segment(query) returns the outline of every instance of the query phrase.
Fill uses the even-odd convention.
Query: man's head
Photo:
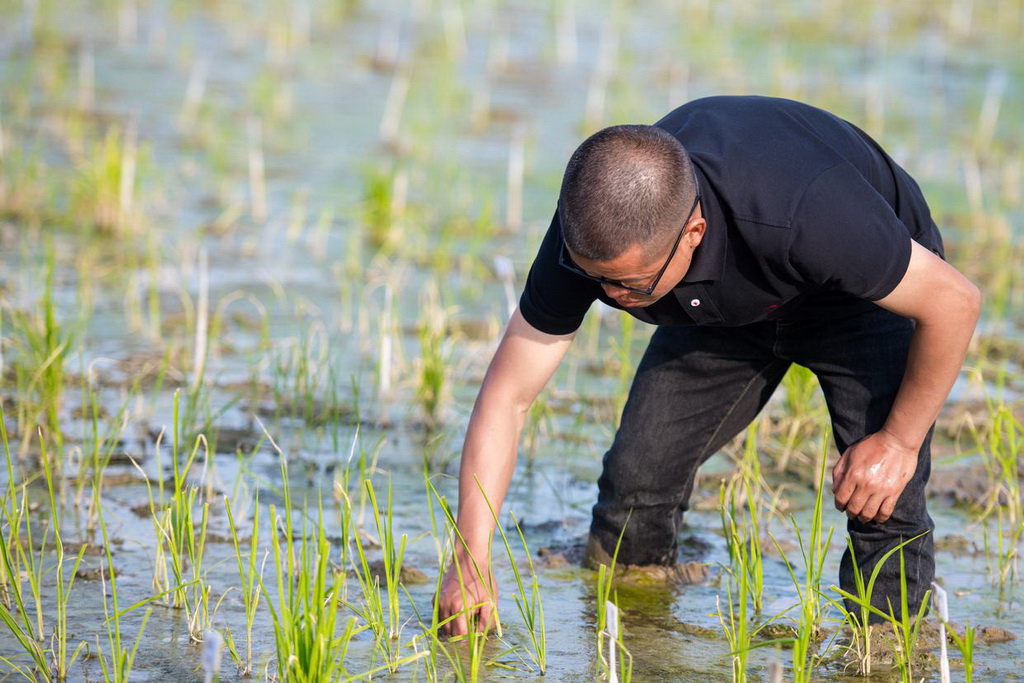
[[[646,305],[663,296],[687,270],[692,252],[703,236],[704,220],[697,206],[697,187],[692,163],[682,145],[666,131],[653,126],[630,125],[605,128],[584,141],[570,159],[563,180],[559,204],[559,215],[564,239],[573,263],[590,276],[602,280],[607,293],[625,305]],[[629,292],[606,281],[615,279],[643,291],[663,273],[668,286],[660,284],[652,294]]]

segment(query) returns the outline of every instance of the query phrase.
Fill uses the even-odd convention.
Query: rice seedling
[[[985,525],[984,550],[990,564],[990,573],[997,584],[1003,586],[1018,578],[1017,565],[1021,540],[1024,535],[1024,498],[1021,487],[1021,464],[1024,460],[1024,425],[1004,401],[988,398],[987,402],[989,425],[983,430],[970,421],[968,426],[986,471],[989,489],[979,514],[980,521]],[[995,539],[991,539],[988,527],[994,517]]]
[[[440,412],[445,397],[450,349],[446,341],[445,314],[438,301],[439,295],[437,286],[429,287],[422,306],[423,313],[418,329],[421,353],[418,365],[418,381],[416,391],[416,398],[424,415],[427,427],[433,429],[441,425],[442,419]]]
[[[197,437],[193,447],[182,464],[179,449],[182,437],[182,425],[179,415],[180,389],[173,398],[172,461],[172,488],[169,501],[165,496],[161,454],[162,431],[155,446],[158,494],[155,498],[149,478],[137,463],[132,462],[143,475],[146,485],[151,517],[157,542],[155,546],[153,588],[163,596],[171,595],[171,606],[185,610],[191,641],[201,642],[203,634],[211,627],[216,605],[211,613],[210,599],[212,588],[206,581],[203,567],[209,515],[209,500],[202,501],[197,519],[196,510],[201,488],[189,482],[190,472],[201,448],[206,446],[206,463],[210,463],[208,444],[203,436]]]
[[[98,657],[105,680],[120,683],[130,681],[136,655],[152,611],[152,607],[147,607],[131,645],[126,642],[120,617],[158,597],[154,596],[121,612],[118,597],[116,573],[113,562],[113,556],[98,491],[96,490],[95,501],[106,561],[106,568],[101,567],[100,575],[103,588],[103,609],[107,642],[108,654],[105,654],[97,636]],[[108,579],[111,597],[109,603],[105,596]]]
[[[763,604],[764,575],[759,522],[760,517],[759,470],[754,434],[756,428],[752,426],[748,431],[747,446],[748,457],[744,458],[742,478],[749,511],[749,522],[743,523],[737,521],[741,514],[737,499],[735,480],[728,486],[724,481],[720,487],[719,506],[723,531],[730,558],[730,565],[723,568],[726,574],[726,610],[722,608],[720,596],[716,596],[717,616],[729,645],[734,681],[747,681],[747,663],[750,650],[754,647],[753,640],[775,617],[757,625]],[[756,463],[752,466],[748,465],[751,456]]]
[[[31,668],[20,667],[10,656],[0,654],[0,660],[29,680],[35,680],[34,672],[53,680],[62,681],[67,679],[70,670],[87,645],[82,640],[69,651],[72,635],[68,629],[68,609],[77,571],[86,550],[84,543],[69,569],[66,564],[55,485],[54,468],[46,453],[46,445],[40,434],[41,461],[50,511],[49,523],[38,546],[38,556],[28,512],[27,481],[21,485],[21,502],[17,501],[16,484],[2,408],[0,408],[0,434],[7,465],[8,480],[0,522],[0,551],[8,598],[0,607],[0,619],[21,647],[21,655],[31,661]],[[47,636],[44,619],[43,595],[52,589],[55,594],[55,614],[50,625],[51,633]],[[51,532],[56,554],[54,565],[47,567],[45,561]],[[28,584],[28,597],[23,593],[25,580]],[[31,599],[31,610],[26,603],[26,597]]]
[[[816,399],[819,391],[817,377],[807,368],[793,363],[783,377],[782,384],[784,391],[783,412],[784,416],[778,428],[781,433],[781,454],[778,456],[776,470],[785,471],[790,459],[799,453],[801,445],[812,437],[825,416],[825,407],[822,401]]]
[[[331,548],[324,529],[322,505],[318,500],[316,530],[310,534],[307,516],[293,506],[288,476],[287,459],[279,452],[281,465],[283,506],[280,511],[272,504],[269,513],[272,524],[271,542],[276,582],[276,593],[269,592],[261,575],[259,581],[273,625],[276,653],[276,680],[309,682],[329,680],[348,675],[344,664],[351,639],[367,626],[358,624],[356,616],[349,616],[339,636],[337,632],[338,604],[345,575],[333,567],[330,560]],[[297,530],[293,518],[297,512],[302,514],[303,524]]]
[[[402,228],[406,208],[408,191],[408,174],[405,170],[394,168],[393,165],[383,166],[365,167],[363,175],[363,222],[369,243],[374,249],[387,254],[393,251],[403,239]]]
[[[259,547],[259,497],[257,492],[254,502],[252,524],[248,552],[244,560],[236,522],[229,499],[225,496],[225,507],[229,524],[229,528],[238,568],[246,625],[246,650],[244,664],[238,667],[242,676],[252,675],[253,637],[252,633],[260,601],[262,586],[262,565],[257,570],[257,551]]]
[[[618,621],[617,594],[612,591],[618,555],[624,531],[628,520],[628,516],[613,553],[610,566],[603,564],[599,565],[596,587],[596,614],[597,618],[596,661],[599,670],[609,681],[618,680],[627,683],[631,680],[632,670],[632,656],[624,643],[624,633]],[[613,655],[605,656],[606,638],[609,653],[616,652],[620,654],[619,664],[616,670]],[[615,626],[611,627],[612,620],[616,621]]]
[[[138,235],[139,216],[136,212],[141,179],[147,167],[148,153],[138,149],[136,126],[132,124],[123,129],[115,126],[110,127],[101,141],[94,142],[92,149],[80,154],[76,161],[76,174],[70,188],[71,211],[80,221],[84,221],[87,227],[101,234],[120,236],[131,234]]]
[[[511,520],[517,531],[528,562],[529,572],[529,591],[525,586],[522,574],[517,563],[508,538],[495,510],[478,479],[474,478],[487,504],[500,536],[512,569],[517,588],[514,598],[529,635],[532,647],[528,653],[542,676],[547,668],[546,643],[546,635],[543,606],[537,573],[522,529],[516,520],[514,514],[510,512]]]
[[[946,658],[946,638],[947,632],[960,652],[964,669],[965,683],[972,683],[974,664],[974,641],[976,628],[969,624],[965,626],[963,634],[958,634],[949,622],[948,603],[946,591],[934,581],[932,586],[935,611],[941,622],[940,640],[942,655],[941,659],[943,680],[949,680],[948,662]]]
[[[789,517],[798,541],[803,562],[804,577],[802,582],[774,536],[771,537],[782,557],[799,598],[799,614],[796,634],[792,641],[792,666],[794,681],[798,682],[814,680],[816,669],[823,657],[818,650],[817,645],[820,634],[820,623],[822,616],[821,583],[825,560],[834,529],[830,526],[826,533],[823,528],[823,499],[826,457],[822,453],[816,483],[816,495],[810,528],[806,543],[795,517]],[[830,430],[826,429],[822,441],[822,452],[826,450],[830,441]]]
[[[491,573],[490,553],[488,557],[486,577],[475,557],[459,552],[458,548],[468,547],[458,528],[455,516],[444,496],[439,493],[430,478],[425,475],[425,482],[430,497],[438,503],[446,520],[449,542],[446,550],[439,547],[441,575],[447,572],[449,566],[455,568],[457,581],[463,596],[463,613],[450,615],[444,622],[438,622],[438,606],[435,601],[431,630],[435,633],[446,624],[462,615],[466,615],[467,627],[466,635],[457,638],[465,644],[464,655],[442,646],[437,648],[443,653],[454,671],[457,681],[480,681],[481,670],[485,665],[484,650],[491,627],[495,630],[498,638],[502,638],[503,630],[497,606],[496,584]],[[492,603],[491,624],[478,623],[478,610],[483,603],[474,604],[469,598],[466,588],[466,572],[470,572],[492,590],[489,598]],[[434,516],[432,504],[430,513],[433,525]],[[464,561],[467,556],[469,560],[468,567]]]
[[[55,250],[51,241],[46,248],[43,292],[38,309],[32,312],[17,310],[9,311],[10,324],[15,333],[15,346],[17,353],[13,359],[16,392],[19,397],[16,420],[22,440],[21,453],[26,453],[32,435],[40,425],[45,427],[45,439],[61,451],[62,435],[60,412],[66,382],[65,363],[69,357],[74,335],[66,325],[59,321],[55,301],[55,281],[57,269]],[[60,461],[51,464],[59,468]]]
[[[392,527],[392,488],[389,480],[386,516],[382,516],[371,479],[365,479],[364,484],[371,513],[374,519],[382,552],[382,571],[386,601],[381,595],[379,575],[371,569],[366,553],[365,544],[360,535],[359,529],[353,528],[351,534],[354,539],[358,562],[354,563],[355,573],[361,587],[362,607],[352,606],[363,618],[375,636],[376,649],[392,673],[397,670],[402,660],[401,632],[403,628],[399,592],[402,563],[407,539],[405,535],[396,540]]]
[[[835,586],[832,587],[839,595],[875,616],[881,618],[885,624],[891,628],[895,638],[893,652],[902,682],[907,683],[913,681],[913,657],[923,616],[927,609],[931,590],[926,592],[916,615],[911,615],[909,607],[904,553],[903,547],[925,534],[921,534],[901,543],[881,557],[874,569],[864,596],[855,595]],[[900,567],[900,609],[898,617],[890,600],[889,611],[885,612],[872,604],[871,596],[874,580],[882,565],[895,553],[899,553]],[[870,638],[870,631],[862,617],[859,623],[864,629],[862,633],[864,637]],[[859,591],[864,582],[862,578],[857,585]]]

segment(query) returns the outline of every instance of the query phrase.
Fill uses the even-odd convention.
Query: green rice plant
[[[293,505],[288,477],[287,459],[281,456],[283,507],[280,512],[271,504],[270,511],[273,532],[271,538],[277,594],[269,593],[261,575],[259,581],[273,625],[276,653],[276,680],[309,683],[335,679],[340,676],[348,676],[344,664],[351,639],[367,627],[358,625],[358,619],[351,615],[346,621],[341,634],[337,635],[338,604],[345,575],[331,565],[331,546],[325,534],[322,505],[319,501],[315,532],[311,536],[307,518],[304,514],[301,528],[296,529],[294,522],[295,509]]]
[[[822,450],[816,484],[816,494],[809,535],[805,541],[795,517],[790,517],[798,542],[804,567],[804,578],[801,583],[795,570],[776,539],[771,536],[782,557],[799,598],[799,619],[795,636],[792,640],[792,664],[793,676],[796,683],[814,680],[814,673],[823,656],[819,653],[817,645],[820,634],[820,624],[822,616],[821,584],[825,560],[834,529],[830,526],[827,533],[823,530],[823,499],[826,462],[825,454],[831,437],[830,430],[825,429],[822,441]]]
[[[401,605],[399,592],[401,585],[400,577],[407,536],[403,535],[397,540],[393,530],[392,486],[389,479],[386,513],[382,514],[372,482],[368,477],[364,482],[369,509],[374,519],[382,552],[382,558],[385,600],[382,596],[379,575],[373,571],[367,558],[365,545],[357,528],[351,529],[351,536],[354,540],[359,563],[353,562],[355,574],[360,585],[362,596],[362,606],[349,605],[360,614],[374,635],[376,650],[382,657],[389,671],[394,673],[405,660],[403,656]]]
[[[473,477],[488,506],[505,549],[515,578],[517,589],[514,598],[530,637],[532,647],[529,651],[529,655],[543,676],[547,668],[546,647],[546,635],[543,606],[537,573],[524,534],[513,513],[509,513],[518,534],[527,559],[530,573],[529,592],[525,587],[522,574],[517,563],[508,538],[495,510],[478,479]]]
[[[909,608],[904,554],[903,547],[924,535],[923,533],[901,543],[882,556],[872,572],[865,596],[855,595],[835,586],[831,588],[842,597],[869,613],[882,619],[886,625],[890,626],[895,637],[895,645],[893,652],[902,682],[907,683],[913,682],[912,659],[924,614],[927,609],[931,590],[926,592],[916,615],[911,616]],[[873,605],[871,601],[871,592],[875,579],[881,567],[891,556],[898,552],[900,562],[900,613],[896,615],[894,606],[889,601],[889,611],[885,612]],[[870,632],[862,615],[860,622],[865,637],[870,638]],[[863,583],[862,579],[857,585],[859,592]]]
[[[792,457],[800,452],[801,445],[814,435],[827,412],[822,401],[816,399],[819,395],[819,384],[813,372],[804,366],[792,364],[782,379],[783,393],[783,416],[778,427],[780,431],[781,453],[778,458],[776,467],[778,471],[784,471]]]
[[[949,623],[948,598],[945,590],[935,582],[932,582],[933,600],[936,616],[940,619],[942,626],[940,630],[940,673],[943,680],[949,680],[949,666],[946,648],[947,633],[960,652],[964,668],[965,683],[972,683],[973,675],[973,656],[974,640],[976,628],[969,624],[965,626],[963,635],[958,634],[953,626]]]
[[[597,618],[596,661],[599,671],[609,680],[620,680],[624,683],[630,683],[632,672],[632,656],[624,643],[624,633],[617,622],[613,628],[610,628],[609,604],[617,605],[618,599],[617,594],[612,591],[618,555],[623,535],[629,520],[628,516],[619,537],[609,565],[601,564],[598,568],[596,588],[596,614]],[[618,670],[614,668],[613,658],[604,655],[608,639],[612,638],[612,632],[615,636],[611,647],[620,654]],[[617,612],[613,618],[617,621]]]
[[[990,571],[1000,586],[1018,578],[1017,565],[1021,538],[1024,533],[1024,499],[1021,487],[1021,464],[1024,460],[1024,425],[1005,402],[988,400],[990,426],[983,434],[972,423],[971,428],[985,467],[989,483],[989,490],[981,514],[981,520],[986,526],[994,516],[996,532],[994,545],[990,540],[989,533],[983,534],[986,557],[996,556]]]
[[[255,500],[248,554],[244,560],[238,531],[229,499],[225,496],[225,509],[228,517],[229,527],[238,568],[246,623],[246,653],[244,664],[238,668],[244,677],[252,674],[252,649],[253,641],[252,632],[260,600],[262,585],[262,571],[257,569],[257,552],[259,545],[259,497],[257,493]]]
[[[21,222],[27,225],[34,225],[50,218],[56,218],[54,208],[54,185],[48,181],[53,175],[53,170],[47,166],[38,152],[27,149],[24,144],[12,145],[6,148],[2,142],[6,131],[0,127],[0,218]]]
[[[418,364],[416,398],[421,407],[428,428],[433,429],[439,426],[442,421],[440,413],[445,394],[450,350],[446,342],[445,314],[438,301],[439,295],[436,284],[427,290],[422,306],[423,313],[418,328],[421,354]]]
[[[199,436],[183,464],[179,449],[182,438],[182,424],[179,411],[180,395],[180,389],[173,396],[172,465],[172,486],[169,499],[165,496],[161,453],[162,431],[156,442],[156,460],[158,495],[154,497],[151,483],[136,462],[135,467],[144,475],[153,525],[157,542],[155,548],[153,588],[162,595],[171,595],[171,606],[185,610],[190,639],[195,642],[201,642],[204,632],[211,627],[217,605],[211,612],[210,597],[212,588],[206,580],[203,568],[209,511],[209,502],[204,500],[195,516],[201,488],[189,482],[189,474],[201,448],[207,446],[206,459],[209,464],[209,450],[204,437]]]
[[[46,452],[46,445],[40,432],[41,459],[50,509],[50,522],[39,545],[39,553],[36,557],[31,520],[27,519],[27,482],[22,485],[22,499],[18,504],[12,462],[2,408],[0,408],[0,434],[7,463],[8,481],[0,526],[0,551],[11,607],[0,603],[0,618],[32,663],[32,668],[20,668],[9,656],[0,655],[1,660],[28,680],[36,680],[33,671],[50,679],[60,681],[66,680],[70,669],[87,644],[82,641],[69,652],[71,634],[68,630],[68,608],[76,574],[86,548],[84,544],[67,572],[55,487],[54,471]],[[44,623],[43,592],[55,591],[55,610],[48,644]],[[45,567],[46,550],[51,531],[56,553],[54,566]],[[35,624],[26,605],[23,582],[28,581],[32,608],[35,614]]]
[[[19,398],[16,418],[23,441],[22,451],[25,452],[38,424],[46,428],[45,438],[61,452],[62,435],[59,414],[66,382],[65,366],[74,336],[58,319],[54,297],[57,267],[55,251],[52,243],[47,243],[43,293],[37,309],[30,311],[11,310],[8,315],[13,329],[16,354],[14,359],[15,385]]]
[[[752,616],[749,612],[752,600],[757,600],[757,591],[751,579],[762,573],[759,540],[751,535],[751,524],[741,526],[737,521],[738,514],[735,489],[729,486],[729,495],[724,481],[720,488],[720,513],[731,565],[724,568],[726,573],[726,583],[727,612],[721,608],[720,596],[716,596],[717,616],[730,647],[733,681],[739,683],[746,681],[746,664],[754,632],[751,628]]]
[[[101,568],[101,578],[104,598],[103,603],[109,660],[100,646],[98,635],[97,640],[98,657],[105,680],[117,683],[126,683],[131,680],[131,674],[136,655],[152,611],[152,607],[147,607],[130,648],[124,640],[121,621],[123,615],[158,597],[154,596],[123,611],[119,610],[116,573],[114,569],[112,552],[97,489],[95,500],[106,560],[106,569]],[[106,591],[108,576],[111,596],[109,603],[106,597]]]
[[[488,640],[488,625],[477,623],[477,611],[482,605],[471,603],[467,598],[465,579],[466,573],[471,571],[477,577],[484,578],[484,573],[474,557],[470,556],[471,567],[464,566],[455,547],[469,547],[458,528],[456,518],[446,498],[438,492],[430,478],[425,475],[425,482],[430,499],[437,501],[443,513],[449,533],[445,536],[450,539],[445,549],[439,549],[442,560],[439,564],[442,576],[447,572],[449,564],[456,569],[456,575],[463,597],[464,609],[461,614],[467,615],[467,634],[454,639],[465,643],[465,658],[459,653],[442,646],[435,634],[446,624],[458,618],[460,614],[450,615],[445,621],[438,621],[438,606],[435,600],[431,630],[434,634],[432,650],[441,651],[447,659],[459,681],[479,681],[484,664],[484,648]],[[497,595],[491,595],[494,606],[491,614],[498,637],[502,638],[503,630],[497,607]],[[495,585],[489,573],[491,564],[488,556],[488,576],[484,579],[490,587]],[[434,519],[433,507],[430,505],[432,524]],[[443,561],[450,557],[450,561]]]
[[[385,253],[393,251],[401,241],[402,226],[405,210],[406,198],[407,176],[404,172],[388,167],[365,167],[363,175],[363,221],[370,245],[375,249]]]
[[[121,236],[138,231],[137,197],[140,185],[141,172],[145,167],[147,154],[138,150],[134,124],[124,129],[112,125],[102,139],[94,143],[92,149],[86,151],[75,160],[75,177],[71,184],[71,210],[76,219],[85,222],[88,227],[102,234]]]

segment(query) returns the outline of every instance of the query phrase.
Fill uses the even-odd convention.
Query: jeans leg
[[[593,510],[591,535],[610,556],[623,533],[618,559],[625,564],[675,564],[677,526],[691,494],[697,467],[734,437],[755,417],[783,376],[789,364],[773,356],[774,325],[756,324],[745,328],[661,327],[655,332],[636,373],[613,444],[604,457],[598,501]]]
[[[818,376],[831,415],[836,442],[841,453],[857,441],[879,430],[887,419],[904,374],[913,325],[912,321],[878,307],[870,312],[844,319],[795,325],[791,331],[781,332],[783,352],[793,351],[791,359],[807,366]],[[884,523],[864,523],[852,518],[847,525],[854,555],[847,549],[842,558],[839,579],[843,590],[855,594],[854,565],[867,579],[883,555],[903,542],[923,534],[903,548],[909,610],[915,615],[934,577],[934,524],[926,510],[925,489],[930,473],[930,431],[919,452],[917,470],[901,495],[890,519]],[[886,561],[879,573],[871,599],[874,606],[886,613],[891,609],[900,617],[900,559],[897,551]],[[847,609],[859,614],[859,607],[847,600]],[[871,622],[882,620],[872,615]]]

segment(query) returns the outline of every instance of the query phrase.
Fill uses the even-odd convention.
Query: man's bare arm
[[[519,438],[529,408],[564,356],[575,335],[548,335],[533,328],[516,309],[488,368],[470,418],[462,453],[459,481],[458,529],[466,545],[456,549],[466,593],[464,597],[454,565],[445,576],[438,597],[441,621],[460,612],[466,606],[479,603],[488,603],[476,611],[481,624],[489,623],[495,588],[489,577],[488,555],[491,536],[495,526],[488,502],[498,511],[502,506],[516,462]],[[451,634],[463,634],[468,629],[465,614],[452,621],[446,631]],[[479,567],[481,576],[475,576],[475,567]]]
[[[900,283],[890,294],[877,302],[879,306],[914,320],[916,324],[911,341],[906,372],[890,413],[882,429],[847,449],[833,471],[833,487],[837,508],[862,521],[884,522],[889,518],[902,491],[916,470],[919,449],[943,405],[961,369],[980,312],[980,293],[976,286],[954,268],[914,241],[908,269]]]

